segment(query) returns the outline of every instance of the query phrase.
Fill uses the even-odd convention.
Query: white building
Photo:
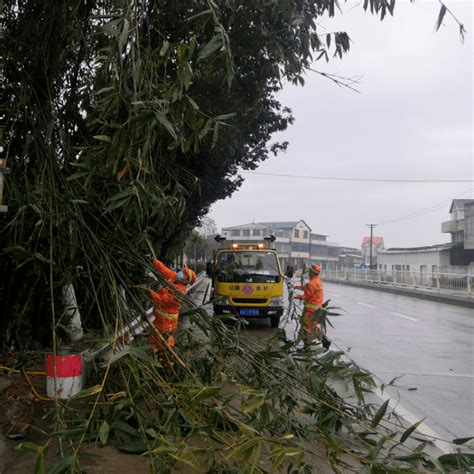
[[[273,246],[278,252],[281,264],[284,270],[288,266],[301,269],[305,265],[307,266],[316,262],[321,264],[323,268],[333,268],[338,259],[338,244],[327,241],[327,236],[320,234],[312,234],[311,229],[303,219],[298,221],[274,222],[265,222],[253,223],[222,228],[222,235],[233,241],[240,242],[255,243],[261,241],[263,237],[272,234],[278,237]]]
[[[379,250],[377,268],[382,271],[404,271],[427,272],[438,272],[450,266],[450,251],[453,247],[453,244],[443,244],[423,247],[403,248],[392,248],[385,250]]]
[[[462,243],[465,250],[474,249],[474,199],[453,199],[450,209],[450,220],[442,223],[441,227],[442,233],[451,233],[451,242],[456,243]]]

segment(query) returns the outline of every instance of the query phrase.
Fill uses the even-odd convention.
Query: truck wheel
[[[271,327],[274,328],[278,328],[280,320],[280,315],[275,315],[277,316],[272,316],[270,317]]]

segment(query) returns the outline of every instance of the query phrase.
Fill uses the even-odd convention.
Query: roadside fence
[[[371,269],[355,269],[335,270],[324,270],[324,277],[328,279],[366,283],[379,284],[385,284],[389,285],[428,289],[440,292],[454,292],[468,296],[474,296],[474,275],[472,274],[407,271],[387,271]]]

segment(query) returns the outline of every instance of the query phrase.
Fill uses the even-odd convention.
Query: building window
[[[304,239],[308,239],[308,231],[304,230],[306,231],[303,231],[303,235]]]
[[[255,236],[261,236],[261,230],[259,229],[255,229],[252,231],[252,235]]]
[[[241,234],[240,235],[240,230],[232,230],[231,232],[231,236],[240,236]]]
[[[299,231],[298,229],[294,229],[294,236],[295,238],[299,238]]]
[[[244,229],[243,232],[243,236],[250,236],[250,229]]]

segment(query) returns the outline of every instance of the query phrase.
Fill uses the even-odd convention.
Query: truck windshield
[[[278,282],[280,279],[280,272],[276,254],[272,252],[259,251],[233,252],[221,252],[218,257],[218,281],[223,282],[248,282],[263,283]]]

